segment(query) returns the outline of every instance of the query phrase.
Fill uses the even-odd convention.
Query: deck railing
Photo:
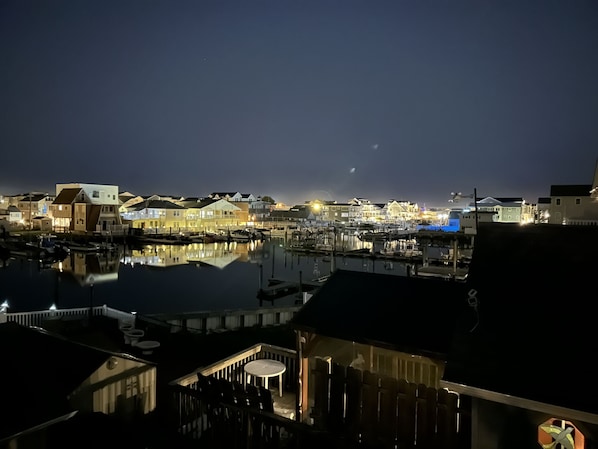
[[[209,396],[198,390],[174,384],[169,386],[170,402],[169,425],[185,438],[196,441],[201,440],[201,447],[224,448],[229,449],[278,448],[282,447],[293,449],[312,447],[325,447],[329,449],[345,449],[347,445],[343,438],[315,428],[309,425],[252,407],[216,400],[211,400]]]
[[[236,309],[209,311],[188,312],[177,314],[156,314],[143,316],[143,319],[161,323],[170,327],[172,332],[177,332],[184,329],[189,332],[206,332],[231,330],[259,326],[270,326],[283,325],[289,322],[301,307],[301,305],[293,306],[267,307],[262,307],[250,309]]]
[[[80,308],[58,309],[52,308],[47,310],[23,312],[9,313],[4,309],[0,309],[0,322],[14,322],[24,326],[42,326],[44,321],[50,319],[59,319],[63,317],[82,317],[89,316],[90,307]],[[123,322],[135,323],[135,314],[130,313],[111,308],[105,305],[100,306],[91,307],[92,316],[105,316]]]
[[[282,347],[260,343],[254,345],[227,358],[197,370],[172,382],[172,384],[176,384],[187,387],[196,388],[198,379],[197,372],[205,376],[210,376],[220,379],[224,379],[230,382],[238,382],[242,384],[244,375],[243,366],[247,363],[253,360],[267,358],[277,360],[284,364],[286,368],[283,378],[283,388],[290,390],[294,390],[297,377],[296,351]]]

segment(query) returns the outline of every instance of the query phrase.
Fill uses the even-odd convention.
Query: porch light
[[[9,306],[9,304],[7,300],[4,300],[0,305],[0,312],[6,312],[8,310]]]
[[[50,311],[56,311],[57,309],[56,305],[54,304],[52,304],[49,308]]]

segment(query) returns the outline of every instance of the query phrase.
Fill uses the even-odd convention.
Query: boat
[[[230,231],[229,235],[231,240],[233,241],[240,242],[248,242],[254,238],[253,234],[250,232],[246,230],[232,230],[234,231]]]
[[[36,242],[29,242],[18,239],[5,239],[2,244],[3,251],[8,251],[11,256],[24,257],[31,259],[43,260],[47,259],[56,260],[62,260],[71,252],[66,248],[56,245],[56,236],[52,235],[39,235]]]
[[[365,232],[358,234],[358,238],[363,241],[369,241],[367,242],[378,241],[385,241],[389,239],[389,234],[388,232],[378,231],[373,231],[371,232]]]
[[[82,252],[93,253],[100,252],[102,248],[100,244],[89,242],[81,242],[65,240],[56,240],[54,245],[67,249],[72,252]]]

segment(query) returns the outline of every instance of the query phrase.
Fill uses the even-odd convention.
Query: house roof
[[[538,203],[536,204],[550,204],[551,202],[551,198],[549,197],[539,197],[538,199]]]
[[[60,191],[60,192],[53,202],[53,204],[73,204],[74,201],[79,192],[83,189],[80,188],[66,188]]]
[[[102,208],[102,205],[91,205],[91,206],[87,215],[86,226],[86,231],[94,231],[98,223]]]
[[[221,198],[227,196],[231,197],[239,193],[240,192],[231,191],[233,192],[213,192],[208,196],[213,197],[217,196]]]
[[[35,194],[31,193],[33,194],[27,194],[20,200],[21,202],[25,201],[30,202],[28,201],[34,202],[38,202],[48,198],[48,194]]]
[[[0,345],[2,349],[3,364],[0,370],[0,383],[3,387],[2,398],[0,402],[0,440],[14,434],[64,415],[72,411],[68,406],[67,397],[72,392],[110,357],[109,353],[72,342],[39,329],[21,326],[12,322],[0,323]]]
[[[477,303],[478,316],[470,314],[460,318],[444,375],[445,384],[452,389],[468,394],[546,412],[562,410],[578,411],[580,419],[598,421],[598,405],[592,394],[585,394],[579,389],[594,386],[595,373],[588,365],[588,359],[598,352],[598,341],[595,336],[596,320],[592,301],[598,264],[595,251],[598,240],[598,228],[589,226],[533,225],[480,223],[466,285]]]
[[[295,329],[307,331],[322,335],[420,355],[443,359],[448,352],[456,318],[460,310],[468,308],[464,284],[444,280],[419,278],[344,270],[337,270],[309,301],[299,310],[290,323]]]
[[[590,191],[592,188],[592,184],[582,185],[552,185],[550,189],[550,197],[559,196],[572,196],[581,197],[590,196]]]
[[[146,209],[185,209],[185,207],[174,203],[175,202],[164,200],[157,200],[148,200],[132,205],[128,210],[134,211],[138,211]]]

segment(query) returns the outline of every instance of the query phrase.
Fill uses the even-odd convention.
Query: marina
[[[364,241],[355,233],[336,230],[302,231],[286,229],[285,237],[272,237],[262,240],[176,244],[156,243],[131,246],[114,243],[110,251],[80,251],[75,247],[59,258],[40,262],[38,251],[28,244],[29,253],[16,254],[9,251],[3,254],[0,272],[1,298],[10,301],[12,311],[44,310],[54,305],[60,309],[100,304],[141,314],[176,313],[246,309],[267,306],[292,306],[304,302],[303,294],[316,290],[336,268],[399,275],[431,275],[460,280],[466,276],[467,268],[462,261],[456,262],[449,258],[452,242],[447,240],[442,246],[419,249],[411,237],[394,241]]]

